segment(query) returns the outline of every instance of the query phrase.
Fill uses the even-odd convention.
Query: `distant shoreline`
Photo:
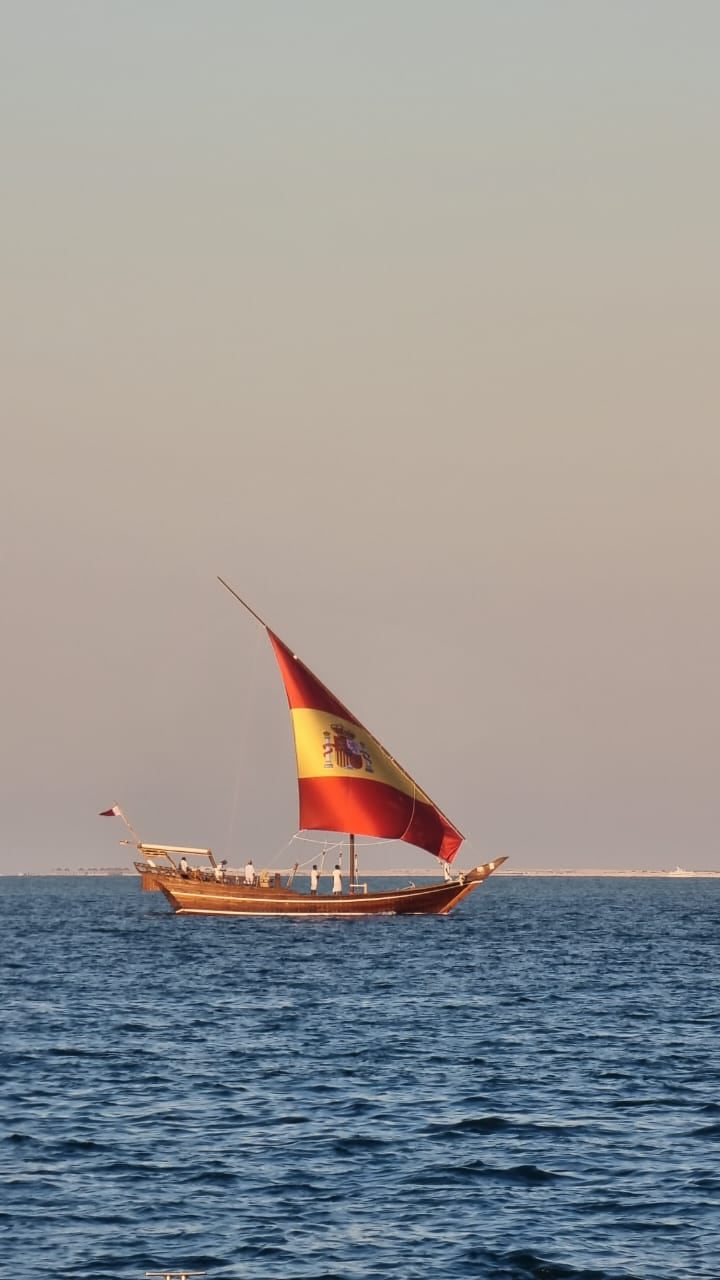
[[[686,879],[705,879],[720,878],[720,871],[710,870],[676,869],[672,870],[656,869],[558,869],[552,868],[507,870],[503,868],[495,874],[503,878],[596,878],[649,879],[666,878],[675,880]],[[58,868],[46,871],[9,871],[0,873],[0,877],[19,878],[81,878],[85,879],[108,878],[136,878],[137,872],[132,868],[111,867],[82,869]],[[419,880],[432,880],[437,878],[425,870],[401,868],[380,873],[369,871],[365,874],[367,879],[379,880],[403,877],[413,877]],[[298,873],[298,878],[308,878],[307,873]]]
[[[617,869],[589,869],[585,870],[573,869],[541,869],[539,870],[517,870],[500,872],[497,874],[512,877],[517,877],[608,878],[668,878],[673,879],[720,878],[720,871],[706,870],[670,870],[638,869],[621,870]]]

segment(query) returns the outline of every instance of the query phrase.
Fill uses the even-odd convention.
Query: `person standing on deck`
[[[255,884],[255,872],[252,860],[249,860],[246,865],[245,870],[245,884],[251,886]]]
[[[189,877],[189,865],[187,859],[183,853],[179,861],[179,868],[180,874],[184,877]]]
[[[340,865],[336,863],[333,873],[333,895],[340,895],[342,892],[342,877]]]
[[[310,876],[310,890],[311,894],[316,895],[318,891],[319,883],[319,874],[317,866],[313,865]]]

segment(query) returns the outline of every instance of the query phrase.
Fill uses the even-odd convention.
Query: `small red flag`
[[[105,811],[101,811],[99,816],[122,816],[120,808],[116,805],[110,809]]]

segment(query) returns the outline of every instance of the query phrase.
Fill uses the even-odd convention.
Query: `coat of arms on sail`
[[[343,769],[362,770],[370,775],[374,772],[372,758],[365,742],[357,739],[354,728],[349,728],[340,722],[336,722],[323,732],[323,746],[324,768],[330,770],[336,767]]]

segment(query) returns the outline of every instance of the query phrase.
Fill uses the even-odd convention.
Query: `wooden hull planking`
[[[176,914],[226,916],[331,917],[355,917],[386,914],[445,915],[471,893],[507,859],[502,857],[465,872],[453,879],[424,886],[368,893],[319,894],[313,895],[274,885],[266,887],[232,884],[183,876],[173,871],[148,869],[146,864],[136,863],[144,889],[160,889]]]

